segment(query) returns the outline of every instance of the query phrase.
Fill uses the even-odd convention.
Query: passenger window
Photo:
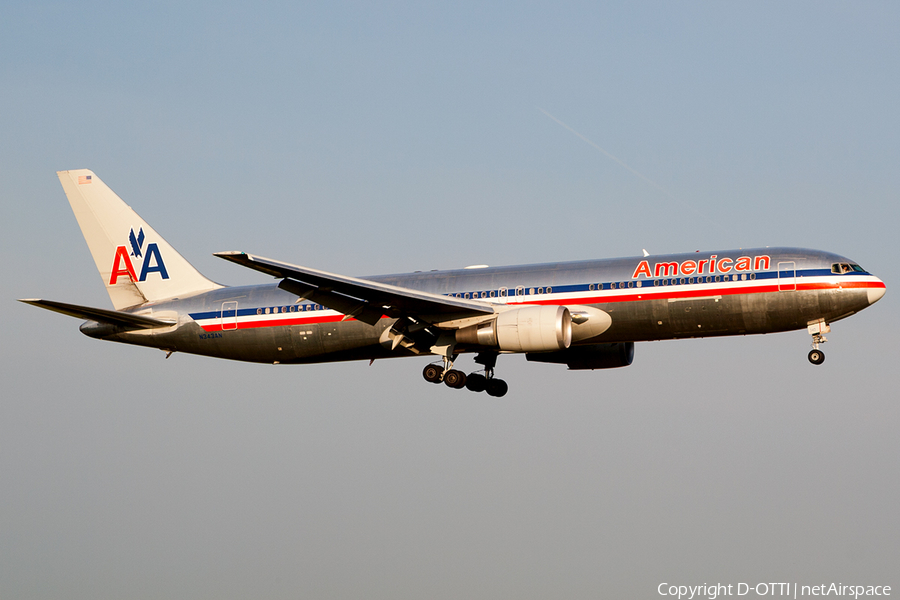
[[[508,296],[508,292],[507,288],[500,288],[499,292],[499,296],[502,298],[506,298]]]
[[[547,287],[546,289],[546,293],[549,294],[553,293],[552,292],[552,288],[551,287]]]
[[[525,292],[525,291],[523,286],[518,286],[516,289],[516,296],[524,296]]]

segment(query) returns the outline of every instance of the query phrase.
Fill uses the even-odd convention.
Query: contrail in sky
[[[692,211],[702,218],[714,225],[721,226],[721,225],[706,215],[676,197],[665,188],[630,166],[626,163],[568,125],[542,108],[535,106],[539,111],[594,148],[655,188],[663,192],[666,196]]]

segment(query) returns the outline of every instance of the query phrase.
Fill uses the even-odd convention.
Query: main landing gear
[[[478,372],[467,375],[463,372],[452,368],[453,361],[445,358],[443,367],[438,364],[428,364],[423,371],[423,378],[432,383],[444,383],[449,387],[456,389],[465,388],[474,392],[486,391],[490,396],[503,397],[508,391],[508,386],[505,381],[494,377],[494,369],[497,357],[496,353],[483,353],[476,356],[475,361],[485,366],[483,374]]]
[[[830,326],[824,322],[823,318],[808,325],[808,331],[812,336],[812,349],[808,354],[808,360],[815,365],[821,365],[825,360],[825,352],[819,349],[819,344],[823,344],[828,341],[823,334],[830,332]]]

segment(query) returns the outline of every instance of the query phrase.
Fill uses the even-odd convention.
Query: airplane
[[[499,354],[524,353],[528,361],[567,365],[570,370],[617,368],[633,364],[634,342],[768,333],[806,329],[813,339],[808,361],[820,366],[826,357],[820,348],[832,324],[876,303],[886,292],[886,284],[851,260],[830,252],[782,247],[727,250],[635,257],[499,267],[479,265],[462,269],[364,277],[344,276],[233,250],[214,255],[273,277],[279,281],[260,285],[228,287],[205,278],[90,170],[70,170],[57,173],[115,309],[109,310],[40,299],[20,299],[31,305],[86,320],[79,328],[88,337],[162,349],[168,357],[177,352],[260,363],[296,364],[422,356],[434,358],[422,371],[425,381],[500,397],[508,392],[508,383],[494,375]],[[467,375],[453,366],[458,356],[469,353],[483,368]]]

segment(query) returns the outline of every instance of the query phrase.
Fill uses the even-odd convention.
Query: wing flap
[[[322,291],[317,287],[308,285],[292,279],[284,279],[279,283],[278,287],[296,295],[301,298],[308,299],[342,313],[348,318],[355,318],[370,325],[375,325],[385,313],[390,311],[382,307],[375,307],[365,301],[331,291]]]
[[[148,329],[174,326],[175,321],[161,320],[119,311],[115,311],[39,299],[22,299],[18,301],[66,315],[87,320],[110,324],[131,329]]]

